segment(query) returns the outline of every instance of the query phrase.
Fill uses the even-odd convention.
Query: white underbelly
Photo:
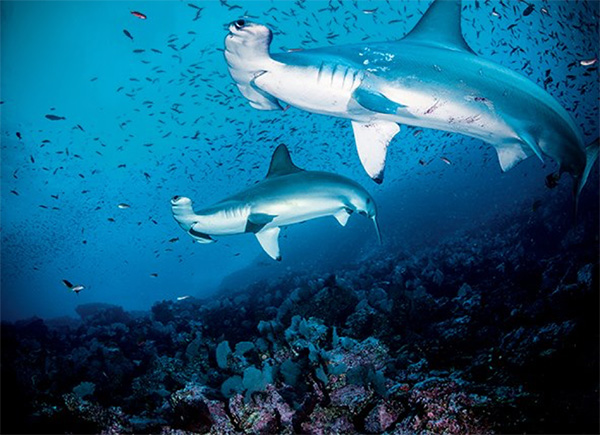
[[[297,198],[293,200],[283,201],[276,204],[268,205],[262,205],[259,210],[253,210],[254,213],[262,213],[276,216],[273,220],[266,225],[266,228],[287,226],[326,216],[332,215],[339,211],[343,206],[340,201],[324,198]]]
[[[450,92],[444,96],[437,92],[424,92],[420,90],[405,89],[388,85],[381,86],[381,93],[390,100],[406,106],[398,116],[383,114],[375,117],[379,119],[392,120],[400,124],[446,131],[463,134],[481,139],[492,144],[502,143],[508,138],[516,137],[514,131],[499,114],[491,101],[469,96],[458,96]]]
[[[209,216],[203,216],[200,224],[207,234],[217,236],[241,234],[245,232],[248,220],[249,210],[247,207],[242,207],[238,208],[225,208]]]
[[[364,76],[364,72],[356,69],[338,65],[321,64],[317,67],[301,67],[281,64],[275,69],[256,79],[256,85],[279,100],[303,110],[315,113],[346,117],[353,91],[359,86]]]

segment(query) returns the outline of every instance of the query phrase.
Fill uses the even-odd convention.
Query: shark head
[[[268,54],[270,44],[272,40],[272,33],[270,29],[263,25],[251,22],[244,19],[239,19],[229,24],[229,34],[226,39],[226,49],[232,48],[237,45],[239,49],[240,44],[245,47],[244,50],[254,50],[259,53]]]
[[[172,212],[175,219],[184,230],[197,241],[201,243],[211,243],[215,241],[207,234],[200,231],[202,216],[195,213],[193,209],[192,202],[189,198],[180,196],[174,196],[171,200]]]
[[[254,86],[254,80],[270,70],[274,62],[269,53],[269,49],[272,39],[272,33],[270,29],[263,25],[250,22],[244,19],[239,19],[229,24],[229,33],[225,39],[225,56],[230,73],[242,95],[248,99],[252,107],[261,110],[281,110],[281,106],[275,98]]]

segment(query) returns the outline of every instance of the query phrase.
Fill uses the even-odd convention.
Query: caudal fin
[[[376,234],[379,244],[382,244],[382,240],[379,227],[378,222],[375,216],[374,216],[370,219],[372,219],[376,233]]]
[[[586,156],[586,164],[584,170],[578,179],[576,179],[575,188],[575,211],[577,211],[578,203],[578,199],[582,189],[586,182],[593,167],[596,160],[597,160],[600,148],[600,138],[598,138],[586,146],[585,150]]]

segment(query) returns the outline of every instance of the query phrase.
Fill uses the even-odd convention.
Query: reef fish
[[[230,73],[242,95],[249,100],[251,107],[262,110],[282,110],[286,104],[309,112],[350,119],[360,160],[368,175],[378,183],[382,183],[388,145],[400,129],[399,124],[463,134],[483,140],[495,147],[502,170],[506,171],[530,155],[548,156],[560,164],[560,172],[570,172],[574,179],[574,191],[578,195],[598,154],[598,141],[586,146],[581,132],[570,115],[549,93],[523,76],[503,66],[476,55],[464,39],[461,30],[461,0],[435,0],[414,28],[399,41],[356,44],[270,54],[269,49],[273,33],[266,26],[240,19],[230,24],[224,52]]]
[[[175,219],[190,236],[201,243],[210,243],[216,241],[211,237],[249,233],[255,234],[261,246],[269,256],[276,260],[281,261],[278,237],[282,227],[325,216],[334,216],[341,225],[345,226],[351,214],[356,212],[371,219],[374,224],[377,235],[380,241],[379,231],[376,217],[377,211],[375,201],[367,191],[357,183],[345,177],[327,172],[306,171],[293,164],[286,145],[279,145],[273,154],[266,178],[243,191],[221,201],[210,207],[194,212],[190,198],[177,196],[171,199],[172,212]]]
[[[82,285],[74,285],[69,281],[65,279],[62,280],[62,281],[65,286],[70,290],[75,293],[78,294],[83,290],[86,288]]]

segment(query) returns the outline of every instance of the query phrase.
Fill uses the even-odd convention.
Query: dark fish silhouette
[[[46,118],[53,121],[61,120],[65,120],[66,118],[64,117],[51,114],[48,114],[44,116],[46,117]]]

